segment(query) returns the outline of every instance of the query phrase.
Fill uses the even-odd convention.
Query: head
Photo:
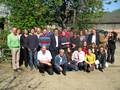
[[[35,32],[35,30],[33,29],[31,29],[31,34],[34,34]]]
[[[88,52],[89,55],[90,53],[91,55],[92,51],[89,47]]]
[[[62,36],[65,36],[65,31],[62,31]]]
[[[84,30],[86,36],[88,34],[88,30]]]
[[[78,37],[77,36],[76,32],[73,33],[74,38]]]
[[[38,28],[36,27],[34,27],[35,32],[37,32]]]
[[[48,30],[46,28],[44,29],[43,30],[43,34],[47,34]]]
[[[24,34],[28,35],[26,34],[28,34],[28,30],[25,29],[24,32]]]
[[[41,49],[42,53],[44,54],[45,53],[47,49],[46,46],[42,46]]]
[[[96,46],[96,44],[94,43],[92,43],[92,48],[95,48]]]
[[[93,28],[92,32],[95,36],[96,33],[96,30],[94,29]]]
[[[17,28],[15,27],[12,28],[12,33],[15,34],[17,34]]]
[[[100,48],[100,52],[104,52],[104,47],[101,46]]]
[[[84,35],[83,34],[83,31],[80,31],[80,36]]]
[[[70,53],[71,53],[71,49],[69,48],[67,48],[67,52]]]
[[[18,35],[21,34],[21,30],[19,29],[17,29],[17,33]]]
[[[62,56],[64,56],[64,51],[65,53],[64,49],[60,49],[59,51],[59,55]]]
[[[87,42],[85,40],[83,43],[84,48],[85,47],[87,46]]]
[[[41,29],[39,27],[37,30],[37,34],[40,34],[41,33]]]
[[[56,28],[54,32],[55,35],[58,36],[58,29]]]
[[[81,52],[82,51],[82,47],[81,46],[78,48],[78,52]]]

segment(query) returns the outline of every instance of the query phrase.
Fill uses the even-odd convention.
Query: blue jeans
[[[37,51],[31,50],[30,48],[29,53],[29,65],[32,70],[34,65],[35,68],[37,68],[38,63],[37,56]]]

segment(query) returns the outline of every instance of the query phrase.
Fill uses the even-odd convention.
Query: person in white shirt
[[[41,50],[38,52],[37,57],[37,58],[39,62],[38,68],[40,72],[44,73],[44,71],[47,71],[49,75],[53,75],[52,65],[51,62],[52,58],[51,54],[49,50],[47,50],[46,46],[42,46]]]
[[[78,51],[74,51],[72,55],[72,60],[73,64],[76,64],[78,66],[79,70],[83,70],[84,68],[85,54],[85,53],[86,52],[82,51],[82,47],[80,47],[79,46]]]

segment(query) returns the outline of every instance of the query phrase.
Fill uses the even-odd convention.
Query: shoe
[[[19,68],[18,67],[17,72],[21,72],[21,69]]]
[[[66,70],[65,72],[63,69],[62,74],[66,76]]]
[[[14,72],[18,72],[18,70],[16,69],[14,69]]]
[[[99,71],[103,72],[103,69],[99,69]]]

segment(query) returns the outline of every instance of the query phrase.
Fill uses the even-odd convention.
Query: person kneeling
[[[101,46],[99,50],[99,52],[97,56],[97,60],[96,61],[98,60],[98,65],[97,63],[96,68],[103,72],[103,70],[105,67],[106,59],[106,55],[104,47]]]
[[[54,62],[54,68],[57,73],[60,74],[61,71],[63,74],[64,75],[66,75],[67,68],[68,64],[67,65],[67,60],[66,56],[64,52],[66,52],[62,49],[60,49],[59,54],[55,57]]]
[[[72,63],[78,66],[79,70],[84,70],[85,57],[85,53],[86,52],[82,51],[82,47],[79,47],[78,50],[73,52],[72,57]]]
[[[88,72],[93,71],[95,68],[95,61],[96,59],[95,54],[92,53],[91,49],[88,49],[88,54],[86,55],[85,64],[85,70]]]
[[[49,75],[53,75],[53,71],[51,62],[52,58],[50,51],[46,49],[46,46],[42,46],[41,50],[38,52],[37,56],[38,62],[39,60],[38,68],[41,73],[45,73],[43,72],[47,71]]]

